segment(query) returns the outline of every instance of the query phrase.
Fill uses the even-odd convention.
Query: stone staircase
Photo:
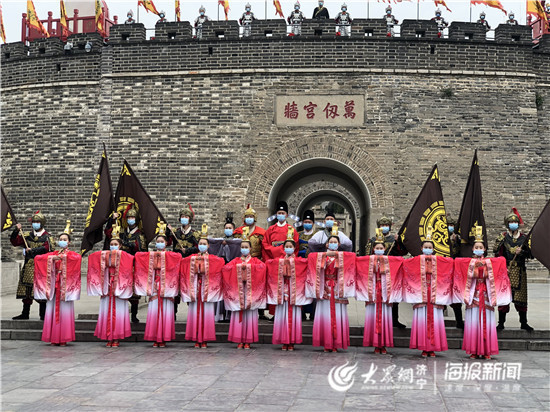
[[[502,330],[498,334],[500,350],[518,350],[550,351],[550,330],[536,330],[530,333],[516,328]],[[16,321],[3,319],[0,323],[0,339],[5,340],[41,340],[42,322],[38,320],[22,320]],[[76,341],[99,341],[94,335],[97,315],[80,314],[75,322],[76,336]],[[461,349],[463,331],[456,328],[453,320],[446,320],[446,331],[449,349]],[[271,344],[273,324],[262,319],[259,324],[259,343]],[[410,328],[402,329],[394,328],[394,343],[396,347],[409,347]],[[142,341],[146,324],[142,322],[138,324],[132,324],[132,336],[123,341],[129,342]],[[363,327],[351,326],[350,331],[351,346],[362,346],[363,334]],[[230,323],[216,323],[216,329],[218,342],[226,342]],[[303,345],[311,345],[312,340],[312,329],[313,323],[306,320],[303,324]],[[186,323],[177,321],[175,325],[176,331],[176,341],[185,341],[185,333]]]

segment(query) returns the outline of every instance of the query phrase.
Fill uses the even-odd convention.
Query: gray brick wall
[[[197,224],[208,222],[214,234],[221,234],[225,211],[234,211],[238,222],[244,205],[250,201],[263,217],[269,215],[270,191],[284,172],[313,158],[324,158],[350,172],[342,178],[364,182],[371,207],[362,225],[372,234],[372,223],[382,214],[389,214],[402,223],[433,163],[438,162],[448,210],[457,216],[474,148],[479,149],[486,217],[492,239],[502,227],[502,217],[515,205],[531,225],[550,195],[549,131],[550,77],[550,40],[546,37],[536,49],[522,41],[509,41],[510,29],[500,41],[464,40],[461,34],[476,27],[457,23],[450,39],[433,38],[433,29],[423,38],[385,38],[381,20],[359,21],[351,38],[335,38],[332,23],[309,22],[302,36],[289,39],[281,34],[281,21],[259,23],[261,30],[273,30],[274,36],[238,39],[236,22],[213,22],[205,26],[201,43],[183,36],[191,30],[188,22],[162,24],[166,38],[146,42],[143,25],[113,26],[108,46],[93,38],[77,38],[76,42],[94,41],[92,53],[78,49],[66,56],[56,40],[41,41],[48,51],[41,54],[39,42],[27,48],[21,43],[2,45],[1,114],[2,138],[2,183],[21,222],[40,208],[48,217],[47,228],[55,234],[63,229],[66,218],[73,219],[79,244],[103,141],[107,144],[115,188],[123,157],[128,160],[151,195],[171,223],[175,224],[179,207],[189,200],[197,212]],[[366,123],[360,127],[316,128],[278,127],[273,122],[274,96],[282,94],[364,94]],[[13,256],[5,235],[2,239],[3,254]],[[365,37],[361,27],[377,29],[372,37]],[[215,31],[228,30],[223,40],[215,39]],[[324,31],[320,39],[313,31],[321,25]],[[176,38],[168,39],[168,31],[175,30]],[[412,22],[407,30],[417,30]]]

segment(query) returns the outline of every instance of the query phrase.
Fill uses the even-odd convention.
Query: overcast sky
[[[26,13],[26,0],[0,0],[2,5],[4,24],[6,32],[7,42],[21,41],[21,27],[22,13]],[[433,1],[424,0],[419,3],[405,1],[392,5],[394,14],[398,20],[409,19],[416,19],[418,6],[420,19],[431,19],[434,15],[435,7]],[[378,18],[383,16],[387,4],[373,0],[369,2],[356,0],[347,0],[348,10],[352,18],[366,18],[368,8],[370,18]],[[199,8],[201,4],[205,6],[207,15],[215,21],[218,17],[218,10],[217,1],[211,0],[201,2],[181,0],[181,19],[187,21],[192,21],[197,17]],[[442,8],[443,16],[447,21],[470,21],[470,5],[468,1],[447,0],[447,4],[453,13]],[[137,20],[137,1],[115,0],[107,0],[111,17],[117,14],[121,23],[125,20],[127,11],[132,9]],[[500,23],[505,22],[506,16],[500,10],[480,5],[476,5],[472,7],[472,20],[476,21],[481,11],[486,11],[488,21],[492,28],[496,28]],[[53,12],[53,18],[59,18],[59,1],[50,1],[34,0],[39,19],[46,19],[48,10]],[[526,1],[501,0],[504,7],[507,11],[513,10],[520,24],[526,24]],[[165,11],[169,21],[175,21],[175,0],[154,0],[157,9]],[[243,12],[246,1],[229,0],[230,7],[229,20],[237,20]],[[153,30],[158,17],[148,13],[141,7],[139,13],[139,22],[143,23],[149,29]],[[266,2],[249,0],[253,10],[257,18],[266,19]],[[331,17],[335,17],[344,1],[325,0],[325,5],[328,9]],[[318,1],[299,1],[306,18],[310,18]],[[296,0],[280,0],[285,17],[290,13]],[[267,0],[267,19],[277,18],[273,4],[273,0]],[[66,0],[68,17],[74,15],[70,6],[75,1]],[[219,7],[219,18],[224,19],[223,9]],[[85,0],[93,7],[94,0]],[[148,37],[154,35],[154,31],[148,31]]]

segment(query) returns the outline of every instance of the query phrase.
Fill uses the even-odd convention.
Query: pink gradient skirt
[[[335,304],[336,337],[333,337],[331,319],[330,304],[330,300],[317,300],[313,329],[313,346],[321,346],[328,349],[347,349],[350,343],[349,330],[349,322],[347,310],[347,305],[340,303]]]
[[[444,351],[448,350],[445,328],[443,310],[442,308],[433,308],[434,328],[434,340],[433,345],[428,336],[427,305],[413,309],[413,321],[411,329],[410,348],[433,352],[438,351]]]
[[[393,330],[392,307],[391,305],[382,304],[382,314],[380,334],[376,334],[376,304],[368,304],[366,307],[366,311],[364,329],[364,333],[363,346],[386,347],[393,347]]]
[[[237,343],[251,343],[259,341],[258,324],[258,309],[248,310],[242,311],[242,323],[240,320],[239,311],[232,311],[231,316],[228,339],[229,341]]]
[[[198,311],[199,306],[198,302],[190,302],[188,308],[188,314],[186,328],[186,334],[185,339],[196,342],[216,341],[215,322],[215,303],[211,302],[201,302],[200,319]]]
[[[277,305],[275,311],[274,327],[272,341],[273,344],[298,344],[302,343],[302,325],[301,306],[292,306],[292,322],[289,329],[289,302],[285,302],[281,305]]]
[[[47,301],[46,310],[43,327],[42,341],[56,344],[70,342],[75,340],[75,329],[74,306],[74,301],[60,301],[59,314],[59,322],[56,321],[56,315],[55,310],[56,304],[54,295],[53,299]]]
[[[100,339],[105,340],[119,340],[131,336],[131,330],[129,313],[128,308],[128,300],[107,296],[100,298],[100,302],[98,320],[95,330],[94,335]],[[111,318],[109,323],[109,307],[111,307]],[[113,309],[113,305],[111,299],[114,299],[114,312]]]

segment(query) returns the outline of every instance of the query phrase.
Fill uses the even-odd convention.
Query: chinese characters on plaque
[[[282,96],[276,96],[275,105],[275,124],[283,126],[362,126],[364,123],[364,101],[365,99],[363,95],[310,95]]]

